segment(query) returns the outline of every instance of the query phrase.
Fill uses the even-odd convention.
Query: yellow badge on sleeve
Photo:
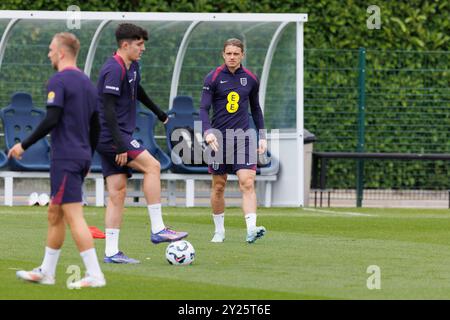
[[[55,98],[55,93],[54,91],[50,91],[48,94],[47,103],[53,103]]]

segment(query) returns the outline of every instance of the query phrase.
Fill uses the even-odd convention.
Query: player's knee
[[[146,174],[160,174],[161,166],[159,162],[157,161],[151,161],[150,163],[143,168],[143,173]]]
[[[151,172],[155,174],[159,174],[161,169],[161,166],[159,162],[157,161],[153,161],[151,167],[150,165]]]
[[[213,189],[214,193],[220,195],[224,193],[225,191],[225,183],[216,183],[213,185]]]
[[[54,208],[50,207],[48,211],[48,223],[51,225],[56,225],[62,222],[63,220],[63,216],[60,211]]]
[[[242,193],[254,192],[254,183],[253,179],[248,178],[250,179],[245,179],[242,181],[240,181],[239,186]]]
[[[125,201],[126,193],[126,188],[125,186],[120,188],[115,188],[109,191],[110,199],[113,203],[123,203],[124,199]]]

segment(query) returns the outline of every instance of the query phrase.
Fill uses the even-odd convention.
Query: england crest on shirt
[[[240,82],[242,86],[246,86],[247,84],[247,78],[240,78]]]

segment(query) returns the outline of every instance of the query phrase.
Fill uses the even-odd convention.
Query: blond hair
[[[58,46],[64,46],[68,51],[71,54],[76,58],[78,54],[80,47],[80,43],[78,39],[74,34],[67,32],[63,32],[55,34],[54,38],[58,40]]]

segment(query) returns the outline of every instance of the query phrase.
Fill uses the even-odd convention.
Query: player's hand
[[[9,150],[8,154],[8,158],[14,157],[16,159],[22,159],[22,156],[24,152],[24,150],[21,144],[22,143],[17,143]]]
[[[115,158],[116,163],[120,166],[123,166],[127,164],[128,156],[127,152],[125,152],[123,153],[117,154]]]
[[[259,140],[258,151],[257,149],[258,153],[259,154],[263,154],[267,149],[267,140],[265,139],[261,139]]]
[[[205,142],[209,145],[210,145],[213,151],[217,152],[219,148],[219,145],[216,137],[213,133],[209,133],[205,138]]]

